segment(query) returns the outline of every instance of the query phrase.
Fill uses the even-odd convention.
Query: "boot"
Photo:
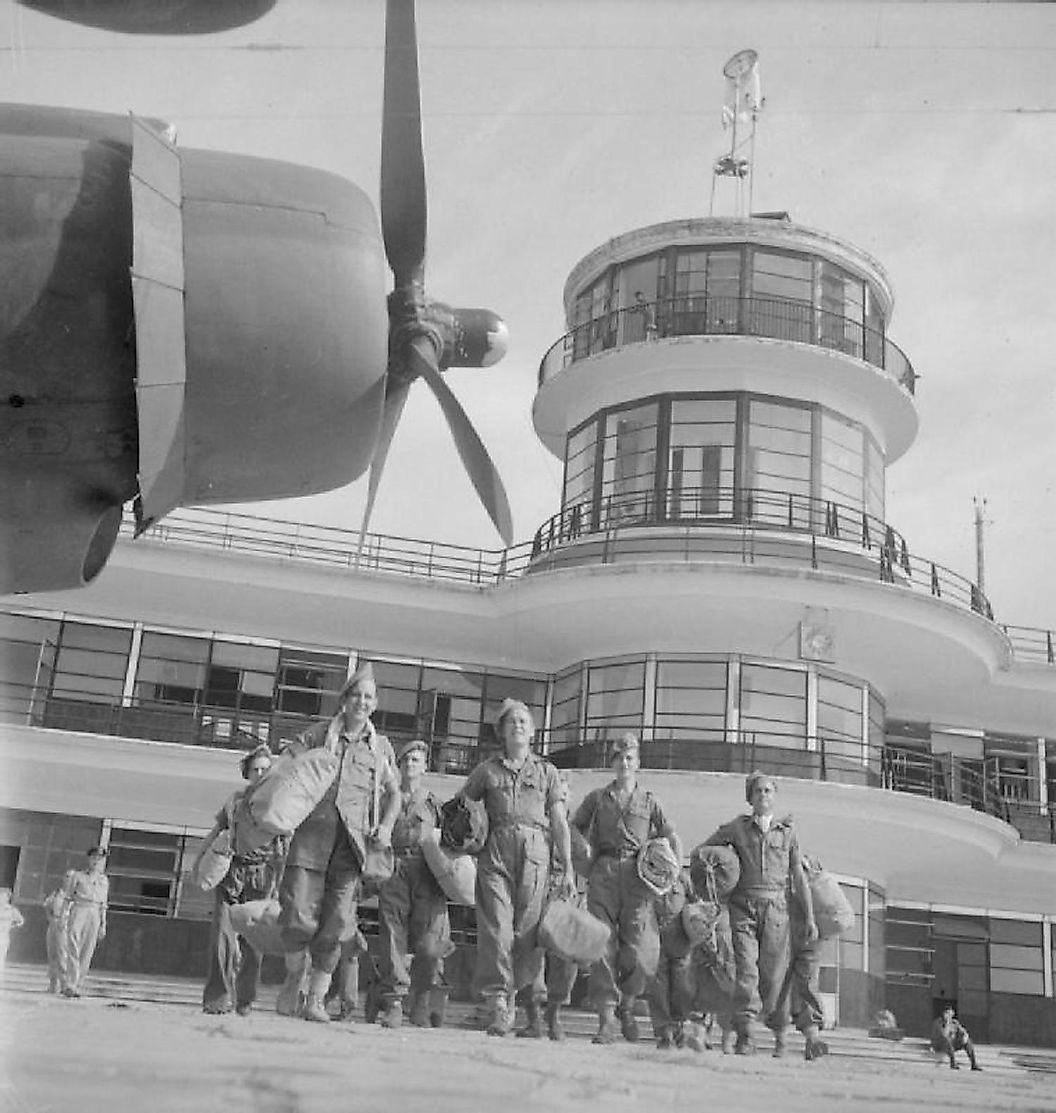
[[[448,995],[448,987],[441,986],[431,989],[428,996],[429,1022],[433,1028],[441,1028],[444,1022]]]
[[[674,1032],[672,1026],[657,1026],[656,1032],[658,1049],[666,1050],[670,1050],[675,1047]]]
[[[328,1023],[330,1019],[324,1003],[325,994],[331,980],[331,973],[313,968],[309,976],[307,994],[303,1010],[303,1016],[305,1020],[321,1023]]]
[[[633,1043],[638,1041],[640,1037],[640,1032],[635,1010],[635,998],[627,998],[621,1004],[618,1011],[621,1032],[625,1040]]]
[[[287,952],[284,957],[286,968],[286,976],[276,1001],[276,1010],[280,1015],[291,1016],[300,1016],[303,1010],[304,1000],[303,981],[308,958],[307,951]]]
[[[410,1023],[417,1027],[424,1028],[430,1026],[429,1004],[429,995],[428,991],[412,993],[410,1013]]]
[[[526,1012],[526,1023],[524,1027],[517,1029],[516,1033],[517,1037],[526,1038],[541,1039],[543,1035],[542,1024],[542,1019],[539,1006],[539,1001],[533,997],[529,997],[525,1004]]]
[[[736,1036],[736,1040],[734,1048],[734,1054],[740,1056],[749,1056],[755,1054],[755,1047],[750,1033],[747,1028],[737,1029]]]
[[[403,1013],[402,1000],[398,998],[391,998],[382,1012],[379,1016],[378,1021],[379,1025],[386,1028],[398,1029],[402,1027],[403,1017]]]
[[[545,1015],[548,1036],[552,1041],[561,1042],[566,1039],[566,1034],[562,1024],[560,1014],[562,1006],[560,1002],[548,1002],[546,1006]]]
[[[780,1058],[784,1057],[786,1050],[786,1039],[784,1029],[774,1030],[774,1044],[772,1053],[772,1057],[776,1058]]]
[[[702,1027],[696,1020],[690,1019],[685,1022],[683,1029],[683,1046],[695,1052],[702,1052],[705,1048],[705,1041]]]
[[[819,1036],[818,1027],[810,1025],[803,1030],[806,1042],[804,1053],[805,1061],[813,1061],[828,1054],[829,1050],[828,1045]]]
[[[592,1039],[592,1043],[600,1045],[608,1045],[614,1043],[620,1030],[616,1019],[614,1005],[605,1005],[598,1010],[599,1022],[599,1029]]]
[[[505,998],[498,996],[491,1001],[487,1012],[487,1034],[499,1037],[504,1037],[510,1032],[511,1022]]]
[[[722,1031],[721,1049],[724,1055],[729,1055],[734,1053],[735,1049],[735,1033],[733,1029],[727,1029]]]

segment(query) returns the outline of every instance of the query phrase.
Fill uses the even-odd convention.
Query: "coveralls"
[[[393,827],[392,841],[395,863],[392,877],[381,883],[379,891],[380,995],[385,1007],[405,997],[409,990],[417,997],[439,986],[442,979],[443,961],[451,947],[446,898],[424,859],[420,844],[422,833],[439,826],[441,801],[422,787],[410,795],[403,794],[400,813]],[[410,951],[413,956],[408,968],[407,956]]]
[[[461,792],[467,799],[483,801],[489,822],[488,840],[477,858],[476,898],[477,932],[476,989],[488,1005],[512,1006],[517,989],[533,984],[541,975],[545,953],[537,946],[537,930],[550,878],[550,810],[564,797],[557,770],[551,763],[529,753],[519,771],[502,755],[496,755],[479,764],[470,774]]]
[[[675,833],[652,794],[637,785],[621,808],[616,780],[587,794],[574,815],[572,825],[586,836],[592,847],[594,863],[589,877],[588,910],[610,926],[610,939],[605,954],[590,970],[590,1001],[596,1010],[619,1005],[622,998],[638,998],[656,973],[660,950],[659,932],[654,905],[655,894],[638,876],[636,858],[639,849],[651,838]]]
[[[105,932],[106,911],[110,881],[105,874],[74,870],[67,873],[63,888],[68,905],[68,912],[63,942],[63,989],[78,992],[92,960],[100,932]]]
[[[215,889],[215,901],[211,928],[206,982],[203,991],[203,1009],[210,1012],[226,1012],[234,1005],[240,1011],[247,1011],[256,999],[263,956],[246,940],[239,937],[231,925],[230,912],[232,906],[274,896],[289,839],[279,836],[262,847],[247,851],[240,840],[240,820],[249,800],[249,789],[235,793],[216,817],[217,830],[228,828],[230,816],[234,821],[234,855],[228,872]]]
[[[59,889],[50,894],[44,902],[47,925],[45,938],[49,980],[49,992],[56,993],[62,988],[63,948],[64,944],[63,939],[66,925],[67,905],[63,891]]]
[[[681,877],[670,892],[655,900],[660,940],[660,949],[656,973],[648,988],[648,1002],[654,1033],[661,1042],[677,1041],[683,1022],[688,1018],[694,997],[692,944],[681,927],[680,915],[686,901],[688,887],[686,879]]]
[[[342,941],[354,933],[359,882],[365,850],[365,838],[377,821],[372,801],[376,793],[381,799],[398,790],[395,757],[387,737],[375,733],[371,723],[356,738],[341,733],[338,774],[321,800],[293,834],[279,891],[280,919],[286,950],[295,952],[308,945],[313,970],[332,974],[340,958]],[[325,745],[330,724],[325,721],[312,726],[287,747],[290,753],[298,753]]]
[[[11,929],[23,926],[24,918],[19,910],[9,903],[5,906],[0,904],[0,975],[4,973],[9,946]]]
[[[820,1030],[823,1026],[824,1015],[819,995],[819,979],[823,941],[820,937],[812,942],[807,941],[803,917],[793,905],[790,931],[791,947],[791,958],[780,997],[781,1005],[789,1007],[794,1025],[802,1033],[807,1033],[808,1029]]]
[[[768,832],[764,833],[752,815],[741,815],[721,827],[705,842],[709,845],[730,845],[736,850],[741,866],[740,879],[729,899],[729,905],[736,971],[734,994],[734,1020],[738,1033],[748,1033],[754,1020],[761,1015],[767,1026],[776,1032],[782,1032],[789,1022],[788,1001],[781,996],[790,960],[788,893],[794,876],[803,876],[797,837],[790,817],[773,819]]]

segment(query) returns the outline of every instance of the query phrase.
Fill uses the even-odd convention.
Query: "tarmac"
[[[74,1000],[48,994],[43,966],[9,966],[0,987],[0,1112],[5,1113],[112,1113],[129,1110],[151,1113],[335,1113],[342,1110],[437,1113],[602,1111],[608,1113],[736,1109],[741,1113],[881,1113],[904,1111],[1056,1112],[1056,1050],[985,1045],[977,1049],[982,1072],[971,1072],[962,1054],[960,1071],[953,1071],[917,1037],[894,1041],[871,1038],[861,1030],[839,1028],[825,1034],[831,1054],[815,1062],[804,1061],[802,1037],[792,1035],[785,1058],[772,1058],[770,1041],[761,1037],[754,1057],[723,1056],[720,1051],[659,1050],[646,1020],[637,1044],[591,1045],[596,1020],[589,1012],[567,1009],[566,1042],[490,1037],[474,1027],[472,1005],[452,1002],[444,1028],[389,1030],[357,1020],[321,1025],[283,1017],[274,1012],[275,986],[263,987],[260,1001],[249,1016],[202,1014],[198,982],[98,972],[90,974],[82,998]]]

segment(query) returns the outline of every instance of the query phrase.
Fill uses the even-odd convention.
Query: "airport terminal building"
[[[885,469],[910,449],[918,427],[913,364],[888,336],[894,299],[882,266],[850,243],[769,215],[670,222],[623,233],[590,253],[571,272],[564,295],[568,332],[543,356],[532,417],[538,436],[565,465],[561,507],[522,544],[494,552],[373,534],[359,555],[355,532],[203,510],[177,511],[136,542],[124,533],[105,572],[81,591],[0,599],[0,872],[31,925],[13,938],[12,958],[43,956],[41,900],[93,842],[110,844],[111,922],[96,965],[173,974],[200,970],[211,899],[187,880],[186,869],[225,795],[238,785],[237,753],[266,740],[274,748],[332,709],[338,688],[359,659],[373,661],[381,702],[374,721],[394,742],[419,736],[430,744],[430,784],[447,796],[494,743],[491,720],[504,697],[520,698],[535,710],[539,750],[568,772],[574,801],[607,778],[610,741],[629,729],[642,737],[642,781],[656,793],[690,848],[744,807],[743,775],[756,766],[778,775],[778,810],[794,813],[803,845],[839,877],[857,912],[855,931],[828,944],[821,982],[832,1023],[862,1026],[884,1005],[909,1032],[924,1032],[939,1001],[951,1001],[977,1041],[1056,1045],[1053,926],[1056,921],[1056,635],[996,616],[972,579],[931,561],[885,514]]]

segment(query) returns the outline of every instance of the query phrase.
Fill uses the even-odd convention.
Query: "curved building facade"
[[[432,787],[447,794],[494,743],[490,722],[504,697],[521,698],[535,710],[539,749],[568,771],[574,800],[606,779],[612,739],[629,729],[641,736],[644,773],[690,848],[743,807],[743,774],[758,766],[778,775],[780,806],[795,814],[802,841],[840,879],[856,911],[856,929],[826,947],[822,987],[832,1023],[861,1026],[883,1005],[910,1031],[924,1033],[938,1004],[952,1000],[975,1038],[1021,1043],[1056,1043],[1053,964],[1056,768],[1056,673],[1051,632],[1002,624],[972,580],[931,560],[889,520],[884,470],[910,449],[918,427],[913,364],[889,336],[894,298],[881,265],[852,245],[780,218],[675,221],[626,233],[597,248],[573,269],[564,292],[567,332],[543,356],[532,417],[540,439],[565,466],[561,505],[522,545],[494,552],[375,536],[357,559],[355,533],[206,511],[179,511],[135,543],[123,536],[107,571],[80,593],[8,598],[0,607],[4,660],[0,706],[0,850],[20,906],[33,909],[78,851],[100,836],[111,844],[113,915],[101,962],[118,968],[192,970],[208,902],[187,883],[186,867],[237,773],[237,753],[264,739],[274,746],[332,708],[343,679],[359,659],[372,659],[379,684],[378,726],[395,739],[422,737],[430,744]]]

